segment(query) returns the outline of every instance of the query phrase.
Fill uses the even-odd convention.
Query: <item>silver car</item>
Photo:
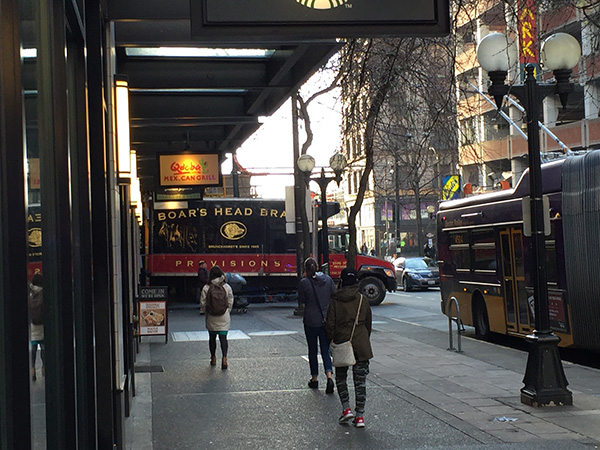
[[[436,261],[425,257],[400,257],[392,262],[395,268],[396,278],[399,285],[402,285],[403,289],[407,292],[413,289],[427,289],[431,287],[439,287],[440,283],[440,276]]]

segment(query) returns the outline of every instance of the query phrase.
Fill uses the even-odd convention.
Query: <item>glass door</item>
[[[526,334],[532,331],[533,316],[530,310],[530,304],[525,287],[525,274],[522,230],[515,228],[510,228],[500,232],[501,246],[503,266],[503,283],[507,329],[510,331]]]

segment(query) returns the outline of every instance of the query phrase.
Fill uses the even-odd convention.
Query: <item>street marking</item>
[[[372,321],[372,324],[386,324],[389,322],[383,321],[376,320]]]
[[[250,336],[276,336],[291,335],[296,334],[299,332],[293,331],[260,331],[258,332],[251,332],[247,334]]]
[[[173,342],[176,342],[209,341],[209,336],[208,331],[189,331],[187,332],[171,332]],[[239,330],[230,330],[227,336],[228,340],[247,340],[251,338],[243,332]]]
[[[424,325],[419,324],[412,322],[411,322],[397,318],[391,318],[392,320],[408,324],[421,327],[424,327]]]

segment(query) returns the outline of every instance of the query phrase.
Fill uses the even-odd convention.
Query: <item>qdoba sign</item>
[[[160,185],[174,187],[197,186],[221,186],[221,179],[218,154],[189,154],[165,154],[159,155],[159,169]]]
[[[411,0],[191,0],[191,16],[192,36],[206,40],[235,40],[244,39],[245,41],[270,39],[274,40],[299,39],[307,40],[330,39],[345,37],[412,36],[441,36],[449,34],[449,0],[423,0],[416,2]]]

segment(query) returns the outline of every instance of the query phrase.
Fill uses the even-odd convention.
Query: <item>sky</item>
[[[251,185],[257,186],[258,196],[265,198],[285,198],[285,186],[293,186],[293,152],[291,108],[291,101],[287,100],[280,109],[271,116],[265,118],[263,123],[259,130],[246,141],[237,151],[238,160],[242,167],[253,173],[270,173],[270,176],[252,176]],[[314,135],[313,142],[307,153],[315,158],[315,168],[312,173],[317,173],[321,167],[329,167],[329,158],[341,147],[341,105],[337,98],[338,94],[334,91],[316,98],[309,106],[309,114]],[[323,85],[324,76],[318,73],[309,80],[301,92],[304,98],[308,98],[307,93],[313,93],[318,86]],[[231,161],[229,158],[222,167],[224,173],[231,173]],[[301,121],[299,140],[301,146],[305,139]],[[310,189],[317,190],[317,186],[313,183]],[[274,175],[278,173],[288,175]]]

